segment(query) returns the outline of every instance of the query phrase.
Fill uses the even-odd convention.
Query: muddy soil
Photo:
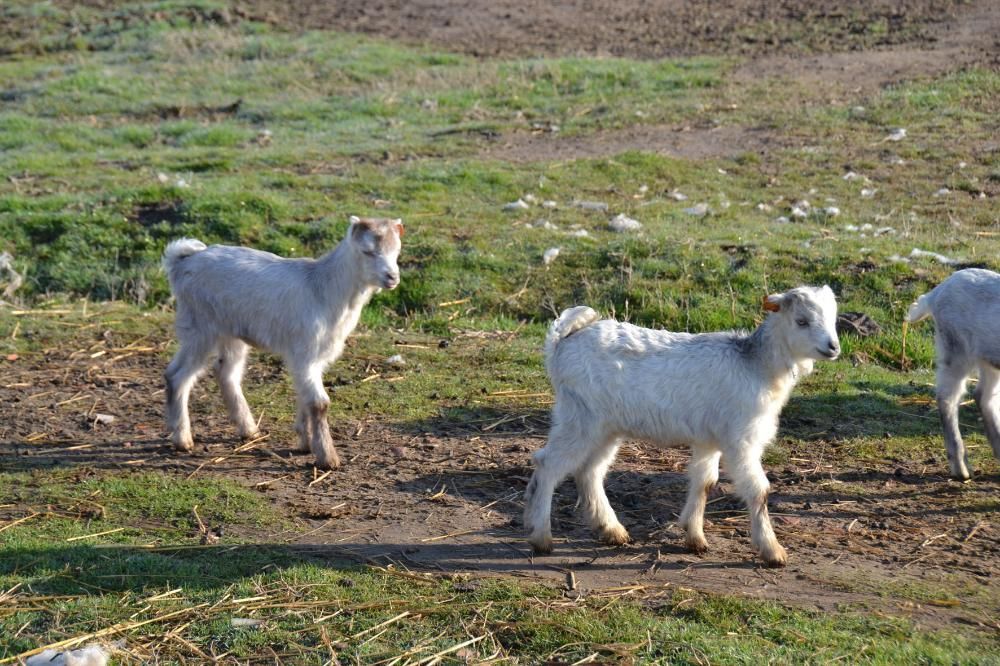
[[[291,427],[263,420],[269,436],[239,452],[212,379],[200,382],[193,397],[193,422],[200,449],[193,455],[176,455],[166,443],[161,426],[162,343],[126,342],[128,336],[109,333],[90,345],[26,355],[4,363],[0,391],[0,468],[7,470],[75,469],[84,472],[123,474],[154,470],[180,478],[215,477],[234,479],[265,494],[297,527],[271,535],[226,526],[227,538],[288,545],[321,560],[349,558],[417,570],[469,573],[472,577],[510,575],[565,586],[572,571],[575,588],[569,596],[631,585],[636,596],[678,587],[772,599],[812,609],[859,608],[908,615],[931,627],[959,622],[996,630],[996,599],[993,580],[1000,568],[1000,532],[994,524],[1000,478],[993,476],[962,484],[947,479],[942,455],[925,461],[891,461],[861,468],[851,460],[833,457],[834,448],[796,452],[789,462],[771,470],[773,489],[770,507],[779,539],[791,553],[788,568],[763,569],[749,544],[747,516],[724,477],[709,507],[707,533],[713,549],[702,557],[685,552],[676,520],[684,499],[686,451],[662,451],[634,443],[624,446],[606,484],[610,498],[634,542],[620,549],[597,544],[574,511],[575,489],[569,480],[558,490],[554,509],[556,550],[551,556],[533,556],[524,541],[520,521],[523,492],[531,472],[530,453],[544,444],[548,416],[545,410],[487,411],[464,422],[436,420],[390,425],[373,421],[340,422],[333,426],[344,466],[322,478],[311,465],[311,456],[290,453]],[[281,368],[256,361],[250,368],[248,383],[279,382]],[[0,521],[20,517],[18,506],[0,507]],[[101,413],[116,416],[112,423],[98,422]]]

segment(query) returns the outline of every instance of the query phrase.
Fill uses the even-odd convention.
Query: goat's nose
[[[839,354],[841,349],[840,345],[838,340],[830,340],[829,345],[829,350],[833,353]]]

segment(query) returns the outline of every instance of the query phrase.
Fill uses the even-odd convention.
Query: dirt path
[[[317,482],[309,456],[290,454],[291,428],[279,428],[252,449],[238,453],[212,381],[201,382],[195,393],[197,437],[208,446],[194,455],[176,456],[161,436],[160,361],[154,349],[111,364],[67,349],[6,366],[0,397],[0,468],[10,471],[61,468],[117,474],[154,470],[181,478],[216,476],[239,481],[266,494],[298,526],[276,534],[242,534],[248,540],[289,545],[319,559],[344,556],[412,569],[466,573],[472,576],[511,575],[564,586],[572,570],[578,593],[632,585],[636,596],[674,586],[772,599],[807,608],[831,610],[845,605],[911,616],[929,627],[959,622],[995,629],[998,599],[991,586],[1000,566],[1000,533],[993,523],[1000,478],[986,477],[964,485],[946,479],[941,462],[903,461],[859,469],[850,459],[836,460],[830,450],[796,452],[792,461],[773,470],[772,510],[777,534],[790,553],[790,566],[779,571],[760,567],[749,544],[747,516],[724,480],[708,512],[711,552],[701,557],[684,552],[675,519],[684,500],[686,453],[625,446],[607,482],[609,496],[635,541],[624,549],[599,546],[574,514],[574,485],[568,481],[558,490],[554,512],[556,553],[534,558],[524,542],[520,521],[523,491],[530,473],[530,453],[543,444],[548,418],[542,409],[511,413],[491,412],[472,422],[428,421],[407,424],[341,423],[335,429],[345,467]],[[254,364],[248,381],[275,381],[279,369]],[[109,425],[95,425],[91,405],[119,417]],[[6,507],[0,519],[15,517],[17,507]],[[225,532],[239,539],[239,527]]]

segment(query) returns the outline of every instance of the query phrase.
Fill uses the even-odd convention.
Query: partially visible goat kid
[[[611,508],[603,487],[604,477],[617,452],[621,438],[641,439],[659,447],[691,446],[688,497],[679,522],[686,530],[686,546],[697,553],[708,548],[702,527],[708,491],[718,480],[720,456],[749,510],[753,542],[766,564],[777,566],[786,563],[786,551],[776,540],[767,511],[768,482],[761,464],[761,455],[776,433],[780,413],[798,379],[811,372],[814,360],[836,358],[841,352],[835,326],[837,306],[832,290],[824,288],[802,287],[766,297],[764,307],[772,312],[752,334],[733,332],[690,334],[647,329],[611,320],[598,321],[598,314],[588,307],[569,308],[552,324],[545,343],[546,367],[556,394],[548,443],[534,455],[535,471],[527,487],[524,520],[533,549],[543,553],[552,551],[550,516],[553,490],[568,475],[574,475],[584,517],[605,543],[624,544],[630,537]]]
[[[188,408],[189,395],[199,375],[212,363],[230,417],[242,438],[254,437],[258,430],[240,386],[250,345],[281,355],[292,375],[298,398],[296,425],[299,451],[313,451],[317,467],[329,469],[340,465],[326,418],[330,400],[323,386],[323,373],[343,352],[345,340],[354,329],[364,306],[380,288],[393,289],[399,284],[398,256],[404,227],[399,219],[361,219],[353,216],[346,238],[320,259],[289,259],[249,248],[217,245],[209,247],[195,239],[180,239],[168,244],[162,261],[176,300],[176,332],[181,347],[166,369],[166,421],[177,450],[190,451],[193,447]]]
[[[970,268],[956,272],[931,291],[919,297],[908,312],[907,323],[914,323],[931,316],[935,320],[936,372],[937,403],[943,427],[947,456],[952,476],[962,480],[970,479],[967,456],[959,428],[958,409],[970,374],[978,369],[979,379],[975,392],[975,397],[980,409],[987,438],[996,457],[1000,459],[1000,314],[1000,274],[987,270]]]

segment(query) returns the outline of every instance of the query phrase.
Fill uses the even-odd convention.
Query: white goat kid
[[[982,269],[965,269],[956,272],[927,294],[922,295],[911,307],[907,316],[907,323],[914,323],[932,316],[935,322],[936,374],[936,393],[950,469],[954,477],[963,480],[970,479],[966,450],[959,430],[958,409],[969,375],[978,368],[979,378],[975,397],[981,411],[985,432],[995,456],[1000,459],[1000,350],[1000,338],[997,333],[1000,323],[1000,274]]]
[[[230,419],[243,439],[254,436],[258,431],[240,386],[250,345],[281,355],[293,377],[298,399],[296,426],[301,451],[313,451],[318,468],[336,468],[340,463],[326,419],[330,400],[323,386],[323,371],[341,355],[347,337],[354,330],[364,306],[380,288],[393,289],[399,284],[398,256],[404,227],[399,220],[353,218],[345,239],[320,259],[288,259],[250,248],[216,245],[209,247],[195,239],[178,239],[167,246],[163,261],[176,301],[176,332],[181,347],[166,370],[166,422],[177,450],[191,451],[193,444],[187,403],[195,381],[212,361]]]
[[[835,326],[837,308],[834,293],[826,287],[801,287],[765,298],[765,308],[773,313],[751,334],[736,332],[689,334],[647,329],[611,320],[597,321],[599,315],[587,306],[568,309],[552,324],[545,343],[546,366],[555,391],[551,431],[546,446],[534,454],[535,470],[526,490],[525,523],[533,549],[544,554],[552,550],[550,518],[553,491],[568,474],[574,475],[584,516],[603,542],[621,545],[630,539],[610,505],[602,484],[623,437],[645,440],[659,447],[690,446],[692,454],[688,472],[690,486],[679,523],[686,529],[686,547],[698,553],[708,548],[702,526],[708,490],[718,481],[720,456],[749,510],[753,543],[768,566],[784,565],[787,553],[776,540],[767,511],[768,481],[761,464],[762,453],[776,433],[779,415],[798,379],[812,371],[813,360],[837,358],[840,348]]]

